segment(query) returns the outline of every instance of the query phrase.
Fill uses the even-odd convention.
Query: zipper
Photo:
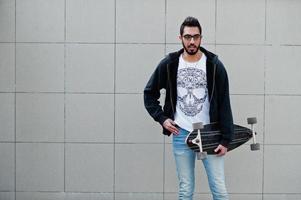
[[[216,64],[214,64],[213,80],[213,85],[210,99],[209,103],[211,106],[211,100],[212,102],[213,95],[215,88],[215,81],[216,77],[215,79],[216,69]]]
[[[168,81],[170,88],[169,86],[170,92],[170,98],[171,106],[173,114],[174,116],[175,113],[174,106],[172,97],[173,93],[172,94],[172,89],[171,85],[172,85],[170,77],[169,64],[167,64],[167,71]]]

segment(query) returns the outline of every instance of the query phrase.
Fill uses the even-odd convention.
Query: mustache
[[[196,47],[198,46],[192,44],[188,46],[188,48],[193,47],[197,48]]]

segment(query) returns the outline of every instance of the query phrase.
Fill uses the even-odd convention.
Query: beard
[[[199,50],[198,46],[193,44],[189,45],[186,47],[184,43],[182,42],[183,47],[188,54],[191,55],[195,55],[198,51]]]

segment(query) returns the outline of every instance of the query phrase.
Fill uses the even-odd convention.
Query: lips
[[[191,45],[187,47],[190,48],[188,49],[195,48],[197,47],[195,45]]]

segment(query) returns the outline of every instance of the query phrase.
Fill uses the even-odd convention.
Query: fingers
[[[167,129],[172,133],[176,135],[178,135],[179,131],[177,127],[172,124],[170,124],[166,127],[169,127]]]
[[[175,122],[173,121],[174,120],[168,119],[164,121],[163,126],[163,127],[169,131],[170,132],[176,135],[178,135],[179,131],[177,127],[176,126]]]
[[[221,145],[219,145],[215,150],[214,149],[215,153],[217,153],[217,156],[222,156],[226,154],[227,152],[227,148]]]

